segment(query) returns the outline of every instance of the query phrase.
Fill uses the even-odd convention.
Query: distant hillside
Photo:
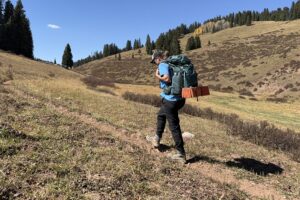
[[[184,51],[187,40],[192,34],[185,35],[181,40],[181,48],[186,55],[191,58],[198,71],[201,85],[210,85],[212,89],[230,92],[241,92],[242,94],[249,95],[285,97],[299,97],[300,85],[300,19],[295,21],[279,22],[256,22],[251,26],[245,26],[237,27],[225,30],[212,34],[203,34],[201,38],[203,48],[186,52]],[[90,74],[105,79],[113,80],[120,83],[144,84],[151,85],[158,84],[153,75],[156,68],[149,63],[150,57],[145,53],[145,49],[142,49],[142,53],[138,54],[138,50],[121,53],[122,60],[120,61],[111,56],[104,59],[92,62],[75,69],[75,71],[85,74]],[[210,40],[211,46],[207,45]],[[134,52],[134,58],[131,57]]]
[[[74,72],[66,70],[61,67],[57,65],[47,64],[43,62],[32,60],[22,56],[17,56],[17,55],[1,51],[0,52],[0,83],[7,81],[10,79],[28,80],[32,79],[34,80],[38,79],[51,78],[57,78],[72,79],[76,78],[80,80],[81,76]]]

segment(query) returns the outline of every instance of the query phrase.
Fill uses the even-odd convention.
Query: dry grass
[[[201,166],[208,165],[207,169],[214,168],[218,175],[223,173],[225,180],[229,172],[237,180],[247,180],[254,184],[262,184],[268,188],[273,188],[290,199],[299,197],[300,185],[299,164],[293,161],[283,152],[270,150],[227,134],[226,127],[222,124],[214,121],[186,115],[181,115],[181,125],[183,130],[195,134],[195,139],[186,142],[188,157],[196,167],[185,168],[175,165],[163,157],[157,157],[147,151],[143,145],[135,145],[116,138],[110,133],[86,124],[71,115],[65,115],[46,107],[49,102],[58,108],[62,107],[76,113],[91,117],[99,122],[109,124],[114,127],[121,127],[127,131],[124,137],[133,138],[139,137],[144,138],[147,134],[152,134],[155,130],[157,108],[123,100],[120,96],[115,96],[89,89],[81,80],[82,76],[59,68],[46,65],[7,54],[0,53],[1,58],[6,58],[2,65],[12,64],[14,71],[14,79],[5,89],[0,84],[1,97],[0,122],[7,122],[0,129],[5,130],[0,142],[1,151],[3,155],[0,165],[0,192],[3,197],[15,195],[22,199],[38,198],[63,199],[103,198],[110,199],[139,199],[190,199],[194,198],[207,199],[218,199],[224,194],[224,199],[243,199],[247,198],[237,188],[236,181],[231,182],[228,186],[205,177],[213,171],[205,171]],[[297,124],[298,104],[279,104],[256,101],[240,100],[236,94],[213,93],[210,97],[202,98],[202,107],[212,107],[214,111],[218,110],[239,112],[243,115],[253,114],[257,113],[253,108],[266,112],[269,120],[275,120],[273,112],[278,112],[278,120],[287,126]],[[112,92],[119,95],[128,89],[146,94],[158,93],[160,89],[138,85],[122,86],[116,83],[117,88],[110,88]],[[167,129],[162,142],[169,147],[173,144],[170,133]],[[269,174],[269,166],[283,170],[282,174],[279,169]],[[261,164],[242,164],[243,160]],[[190,104],[196,105],[195,101],[191,99]],[[25,95],[19,96],[19,90]],[[257,166],[264,166],[258,171]],[[287,113],[281,113],[283,108]],[[56,76],[49,76],[51,72]],[[36,97],[37,101],[31,98]]]
[[[0,105],[1,111],[0,122],[10,121],[10,125],[1,122],[0,129],[0,156],[1,160],[0,167],[0,195],[1,199],[10,199],[18,197],[20,199],[84,199],[92,196],[97,198],[112,199],[134,199],[161,198],[165,199],[184,198],[196,198],[207,199],[220,197],[225,190],[225,199],[243,199],[245,195],[227,186],[216,183],[199,176],[194,171],[187,171],[167,160],[159,161],[158,158],[152,156],[139,146],[129,144],[112,137],[110,133],[94,128],[79,121],[74,117],[69,117],[48,109],[43,102],[19,97],[15,94],[6,94],[0,93],[1,99]],[[186,179],[186,177],[197,177],[197,179]],[[191,191],[186,194],[186,190]]]
[[[73,111],[86,114],[100,121],[108,123],[117,127],[121,127],[131,132],[140,134],[144,136],[150,133],[155,126],[155,122],[157,109],[151,106],[146,106],[122,100],[119,97],[109,96],[87,89],[80,81],[70,80],[67,82],[63,80],[49,81],[36,80],[24,82],[14,81],[17,90],[23,90],[28,93],[46,101],[50,101],[58,106],[64,105]],[[208,120],[203,119],[196,117],[182,116],[181,119],[183,129],[196,135],[196,139],[186,145],[187,150],[190,158],[207,157],[211,160],[218,160],[213,163],[222,169],[227,166],[226,162],[232,160],[232,156],[237,157],[241,156],[272,163],[276,165],[280,166],[283,161],[290,164],[284,166],[285,172],[295,177],[299,177],[290,169],[294,167],[298,168],[298,165],[291,161],[284,155],[279,152],[270,151],[260,147],[243,141],[236,138],[228,137],[226,131],[226,127],[221,124]],[[289,178],[278,175],[266,178],[262,178],[259,174],[254,176],[251,171],[243,170],[236,168],[232,168],[239,178],[244,178],[266,184],[270,184],[283,191],[288,181],[292,189],[287,195],[296,195],[299,187],[296,181],[291,182]],[[166,134],[163,142],[168,145],[172,145],[172,140],[169,134]],[[274,186],[274,179],[278,182]]]

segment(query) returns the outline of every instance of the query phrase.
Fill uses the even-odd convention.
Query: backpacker
[[[192,63],[191,63],[190,59],[183,55],[176,55],[170,57],[163,62],[169,64],[169,68],[171,76],[171,84],[168,86],[164,88],[164,93],[168,95],[172,95],[181,96],[182,94],[182,89],[185,88],[197,87],[198,85],[198,81],[197,74]]]

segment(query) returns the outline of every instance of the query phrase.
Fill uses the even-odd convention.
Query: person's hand
[[[159,69],[157,69],[156,72],[156,74],[155,74],[158,79],[160,79]]]

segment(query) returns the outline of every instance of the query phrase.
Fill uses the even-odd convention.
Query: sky
[[[272,10],[286,6],[290,7],[293,0],[187,0],[183,1],[177,0],[152,0],[150,1],[142,0],[59,0],[22,0],[28,18],[29,18],[34,41],[34,57],[42,59],[52,61],[56,59],[60,64],[63,51],[68,42],[71,46],[74,61],[86,57],[92,53],[103,49],[103,45],[109,43],[116,43],[121,48],[125,47],[127,39],[132,40],[140,37],[143,44],[144,42],[148,33],[152,40],[156,40],[160,33],[165,32],[183,23],[188,25],[196,21],[201,22],[219,15],[226,15],[232,12],[247,10],[252,10],[261,11],[265,8]],[[14,6],[17,0],[12,0]]]

